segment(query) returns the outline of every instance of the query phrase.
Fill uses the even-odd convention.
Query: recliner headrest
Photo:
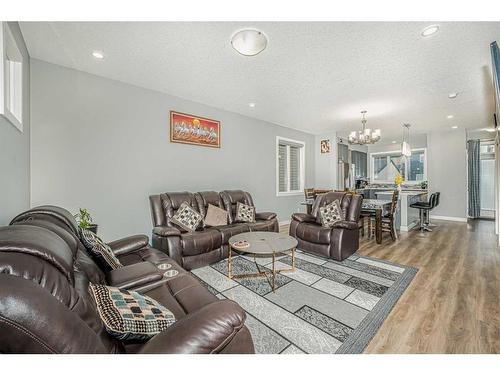
[[[10,221],[10,225],[24,221],[32,219],[39,218],[46,216],[53,218],[57,220],[62,224],[63,224],[77,236],[79,236],[79,232],[78,225],[73,215],[67,210],[61,207],[49,205],[35,207],[20,214]]]
[[[73,278],[73,253],[66,242],[55,233],[48,229],[40,227],[28,225],[14,225],[0,228],[0,252],[9,253],[22,253],[37,257],[49,263],[55,267],[72,283]]]

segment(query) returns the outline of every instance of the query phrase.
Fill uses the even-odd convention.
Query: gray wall
[[[171,191],[192,191],[234,189],[244,189],[252,193],[258,211],[276,211],[281,221],[289,220],[291,213],[298,211],[304,195],[276,197],[276,160],[275,151],[276,135],[306,142],[306,186],[314,182],[314,136],[179,98],[32,59],[32,205],[49,204],[61,205],[74,212],[80,207],[87,207],[100,227],[100,233],[107,240],[136,233],[150,234],[151,223],[148,199],[149,194]],[[221,121],[221,148],[217,149],[179,144],[169,143],[169,110],[180,111]]]
[[[434,192],[438,191],[441,192],[440,205],[430,213],[434,216],[441,216],[460,219],[466,219],[467,201],[467,166],[466,143],[466,132],[462,129],[440,132],[435,132],[427,134],[428,156],[428,171],[429,191]]]
[[[23,124],[24,128],[22,133],[8,121],[4,118],[0,116],[0,174],[1,178],[0,185],[0,226],[8,224],[11,218],[20,212],[29,208],[30,200],[30,89],[30,77],[29,56],[19,27],[16,22],[9,22],[14,35],[22,53],[25,63],[23,67]]]

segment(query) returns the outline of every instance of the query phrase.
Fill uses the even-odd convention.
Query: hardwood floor
[[[433,228],[433,232],[421,234],[417,230],[402,234],[396,242],[392,242],[388,234],[384,234],[383,243],[377,246],[374,239],[362,239],[358,254],[415,267],[420,270],[366,349],[364,353],[500,353],[500,249],[497,245],[494,233],[494,222],[479,220],[466,223],[443,221],[436,221],[437,227]]]

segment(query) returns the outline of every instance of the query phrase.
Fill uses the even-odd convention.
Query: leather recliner
[[[331,258],[338,261],[342,261],[357,251],[359,247],[359,240],[358,221],[361,209],[362,201],[362,196],[356,194],[341,192],[331,192],[317,196],[312,208],[311,214],[299,213],[295,213],[292,215],[289,234],[298,240],[298,249],[318,255]],[[325,206],[339,199],[345,220],[340,221],[334,224],[333,228],[326,228],[321,225],[320,212],[320,208]]]
[[[43,206],[17,216],[10,226],[0,228],[0,352],[9,353],[254,353],[252,337],[244,324],[246,317],[245,312],[236,303],[226,300],[221,301],[200,284],[196,279],[163,253],[146,245],[138,250],[140,240],[125,240],[115,241],[115,248],[125,251],[120,260],[129,260],[129,265],[107,272],[103,271],[88,254],[76,234],[78,230],[68,211],[54,206]],[[107,334],[87,290],[89,282],[114,286],[142,293],[155,299],[173,312],[178,321],[146,343],[122,343]],[[169,264],[178,274],[168,278],[154,263],[147,260],[139,260],[143,257]]]
[[[189,192],[173,192],[149,196],[150,202],[153,226],[152,235],[152,241],[153,247],[162,250],[187,270],[195,269],[221,260],[227,257],[229,249],[228,241],[231,236],[244,232],[255,231],[279,231],[279,226],[275,213],[268,212],[256,213],[256,223],[243,223],[235,221],[236,207],[238,202],[254,206],[252,198],[249,193],[239,190],[227,190],[219,193],[213,191],[199,192],[194,194]],[[209,203],[228,211],[228,225],[214,227],[203,227],[202,225],[193,232],[187,232],[172,224],[171,220],[183,202],[187,203],[205,218]]]

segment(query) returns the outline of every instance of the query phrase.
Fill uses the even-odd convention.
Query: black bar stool
[[[432,193],[430,197],[428,202],[417,202],[410,205],[410,207],[419,209],[420,225],[419,229],[421,232],[426,231],[433,231],[429,227],[428,219],[429,213],[432,209],[436,207],[439,202],[439,198],[440,192],[436,193]]]

